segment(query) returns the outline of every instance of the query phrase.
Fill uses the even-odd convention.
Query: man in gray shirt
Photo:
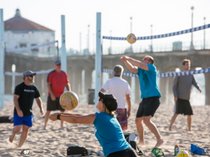
[[[189,100],[190,100],[191,89],[192,85],[198,89],[201,93],[201,91],[193,75],[188,75],[184,76],[179,76],[175,77],[173,87],[173,91],[175,103],[175,112],[171,119],[169,130],[173,129],[172,128],[172,126],[176,119],[178,115],[178,114],[182,114],[187,115],[187,119],[188,131],[191,131],[191,126],[193,111]],[[188,59],[184,59],[182,63],[183,67],[183,70],[190,70],[191,65],[191,61]]]

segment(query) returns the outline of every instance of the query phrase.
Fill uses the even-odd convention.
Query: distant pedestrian
[[[159,98],[161,97],[158,86],[157,85],[157,70],[155,65],[154,64],[154,60],[152,56],[146,55],[143,59],[143,61],[137,60],[128,56],[122,56],[121,59],[126,66],[130,72],[135,73],[137,74],[139,79],[141,96],[142,100],[139,106],[136,116],[136,125],[139,137],[140,142],[143,146],[144,142],[144,131],[143,122],[155,136],[157,141],[157,142],[154,147],[159,147],[163,142],[163,140],[156,126],[152,120],[151,120],[154,115],[160,104]]]
[[[123,80],[122,76],[124,69],[121,65],[115,65],[113,71],[113,77],[107,81],[105,83],[102,87],[101,91],[104,92],[112,94],[117,100],[118,104],[118,107],[116,111],[117,115],[117,119],[119,122],[123,130],[127,130],[128,124],[128,117],[130,116],[131,112],[131,100],[130,95],[131,91],[129,83],[124,79]]]
[[[70,82],[69,84],[69,79],[67,73],[61,70],[61,61],[58,59],[57,59],[54,64],[54,70],[53,70],[48,74],[47,78],[48,90],[47,107],[47,111],[45,117],[44,129],[46,129],[47,124],[49,117],[51,111],[55,111],[58,110],[62,112],[66,111],[61,107],[61,106],[59,102],[60,97],[63,93],[66,87],[67,92],[71,90]],[[63,121],[61,121],[61,128],[63,128]]]
[[[198,85],[193,75],[187,75],[183,76],[176,76],[174,80],[173,89],[174,98],[175,104],[175,112],[171,119],[169,127],[169,130],[172,130],[172,126],[174,123],[178,115],[181,114],[187,115],[187,125],[188,131],[191,131],[191,127],[193,111],[189,99],[190,101],[190,97],[192,85],[198,89],[201,93],[201,90]],[[185,71],[190,70],[191,66],[191,61],[188,59],[184,59],[182,63],[183,68],[182,66],[183,71]]]
[[[17,146],[20,147],[23,145],[27,138],[30,126],[31,128],[33,123],[33,119],[32,108],[34,99],[35,99],[38,106],[42,115],[44,114],[43,111],[42,103],[39,92],[35,85],[33,85],[36,73],[35,73],[31,71],[27,71],[23,73],[23,82],[16,86],[15,88],[14,95],[14,99],[13,97],[15,107],[14,108],[14,114],[13,119],[14,127],[12,131],[12,135],[9,137],[9,141],[12,142],[13,142],[14,139],[16,134],[20,132],[22,130],[19,142]]]

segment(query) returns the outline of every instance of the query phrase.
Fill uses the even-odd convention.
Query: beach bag
[[[13,117],[7,116],[1,116],[0,119],[0,123],[13,123]]]
[[[153,157],[165,157],[163,150],[160,148],[154,147],[156,148],[153,148],[151,152]],[[184,155],[183,157],[185,157]]]
[[[199,155],[206,155],[207,154],[207,150],[204,148],[202,148],[195,144],[191,144],[191,145],[190,149],[191,153]]]
[[[69,146],[67,149],[67,156],[70,157],[74,157],[87,156],[88,155],[88,151],[85,147],[75,146]]]
[[[137,142],[138,136],[134,133],[124,133],[125,138],[127,142],[128,142],[138,155],[143,155],[144,154],[142,150],[137,146]]]

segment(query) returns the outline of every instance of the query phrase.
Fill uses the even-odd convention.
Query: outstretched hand
[[[57,115],[61,113],[54,113],[50,115],[49,118],[50,120],[55,121],[57,120]]]

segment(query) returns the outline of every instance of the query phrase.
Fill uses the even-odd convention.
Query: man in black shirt
[[[13,119],[14,127],[12,133],[13,134],[9,137],[9,141],[12,143],[16,134],[16,133],[20,132],[20,131],[22,127],[22,131],[19,142],[17,146],[20,147],[23,145],[27,137],[29,130],[30,127],[32,127],[32,118],[33,120],[32,108],[34,99],[35,99],[37,104],[40,109],[40,113],[43,115],[44,114],[43,111],[42,102],[40,98],[40,94],[38,90],[33,84],[36,73],[35,73],[31,71],[27,71],[23,73],[23,82],[18,85],[15,87],[14,96],[14,106],[15,104],[14,111],[14,115]]]

